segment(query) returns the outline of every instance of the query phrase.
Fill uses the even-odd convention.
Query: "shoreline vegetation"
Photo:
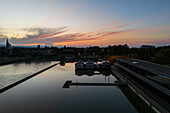
[[[82,48],[68,47],[64,46],[63,48],[51,47],[40,48],[40,46],[37,46],[37,48],[25,48],[15,47],[10,50],[5,49],[7,48],[0,48],[0,66],[17,62],[21,62],[42,61],[57,61],[61,60],[73,62],[79,60],[87,60],[89,59],[95,61],[106,60],[110,61],[111,64],[115,63],[115,59],[119,57],[124,58],[133,58],[151,62],[163,65],[170,66],[170,46],[160,46],[158,47],[146,45],[139,48],[135,48],[135,47],[130,48],[127,44],[123,45],[116,45],[104,47],[95,46],[91,47],[92,46]],[[8,50],[8,54],[3,51]]]

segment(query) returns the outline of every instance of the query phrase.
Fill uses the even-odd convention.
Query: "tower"
[[[8,42],[8,38],[6,41],[6,49],[10,49],[11,48],[11,44]]]

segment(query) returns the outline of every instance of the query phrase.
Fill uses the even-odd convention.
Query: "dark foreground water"
[[[74,65],[73,63],[68,63],[64,66],[58,65],[48,70],[13,88],[5,92],[0,94],[0,113],[135,113],[139,112],[148,113],[153,111],[142,101],[129,89],[125,87],[120,88],[115,86],[72,86],[68,89],[62,88],[62,87],[67,80],[71,80],[74,82],[86,82],[95,83],[93,82],[102,83],[108,82],[113,83],[117,79],[108,71],[100,71],[102,72],[94,71],[96,72],[90,71],[85,72],[81,71],[75,72]]]

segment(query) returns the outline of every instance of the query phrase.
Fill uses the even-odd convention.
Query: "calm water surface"
[[[10,84],[15,82],[28,76],[42,69],[43,69],[48,66],[54,63],[55,62],[32,62],[24,63],[26,62],[22,62],[20,63],[15,63],[7,65],[1,66],[0,67],[0,89]]]
[[[91,71],[81,72],[83,71],[75,72],[74,63],[68,63],[64,66],[58,65],[38,75],[23,83],[22,83],[15,87],[1,94],[0,95],[0,113],[136,113],[141,110],[136,109],[135,105],[139,104],[137,100],[133,106],[130,101],[135,100],[135,97],[128,92],[126,95],[131,95],[127,97],[124,93],[123,94],[122,89],[115,86],[72,86],[67,89],[61,88],[67,80],[71,80],[74,82],[86,82],[109,83],[107,82],[113,83],[117,79],[107,71],[100,71],[102,72],[94,71],[96,72]],[[138,105],[139,109],[144,109],[142,105]]]

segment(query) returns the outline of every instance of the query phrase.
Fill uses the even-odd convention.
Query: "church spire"
[[[8,38],[7,37],[6,44],[6,48],[9,49],[10,49],[11,44],[8,42]]]

